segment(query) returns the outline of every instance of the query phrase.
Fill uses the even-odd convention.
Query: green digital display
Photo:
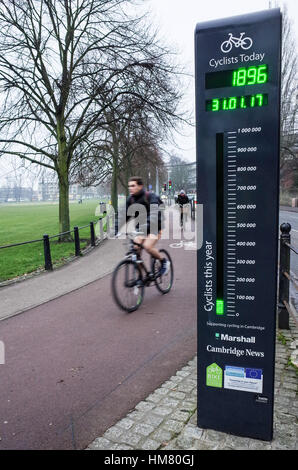
[[[222,300],[217,300],[216,303],[216,314],[219,315],[224,315],[224,301]]]
[[[258,66],[242,67],[235,69],[216,72],[207,73],[205,76],[205,88],[209,89],[227,87],[237,87],[253,85],[260,85],[268,82],[269,73],[268,72],[268,64],[263,64]]]
[[[236,96],[220,98],[216,98],[206,101],[206,111],[214,112],[223,111],[230,111],[240,109],[254,108],[261,107],[268,105],[268,94],[257,93],[259,94],[248,95],[242,96]]]

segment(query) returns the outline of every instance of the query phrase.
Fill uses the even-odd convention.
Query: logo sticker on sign
[[[214,363],[207,367],[206,376],[206,385],[209,387],[222,388],[222,378],[223,372],[221,368],[215,363]]]
[[[247,392],[262,393],[263,389],[263,371],[260,369],[246,368],[229,366],[225,366],[224,377],[224,388],[229,389]]]

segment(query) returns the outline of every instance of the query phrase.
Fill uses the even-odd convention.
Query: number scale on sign
[[[225,286],[226,306],[226,313],[228,317],[234,317],[236,314],[236,307],[235,303],[236,297],[236,240],[235,236],[237,223],[236,210],[236,197],[237,175],[237,156],[236,152],[237,148],[237,131],[231,131],[226,134],[225,145],[227,149],[227,158],[224,157],[227,167],[227,178],[225,178],[226,184],[225,192],[226,192],[228,201],[226,214],[227,219],[225,224],[228,229],[228,236],[225,241],[226,247],[226,262],[227,270]],[[224,151],[224,156],[226,155]]]
[[[256,199],[260,196],[259,191],[258,162],[260,151],[258,144],[260,138],[265,135],[262,127],[255,127],[251,128],[241,128],[236,131],[231,131],[223,133],[223,146],[218,148],[218,161],[223,161],[223,170],[222,174],[223,182],[222,186],[223,190],[219,197],[223,199],[222,207],[224,228],[221,246],[218,250],[223,260],[223,285],[222,296],[225,310],[220,314],[224,314],[228,317],[237,317],[247,315],[249,308],[256,305],[257,299],[253,292],[252,285],[257,286],[257,273],[256,268],[258,261],[255,252],[257,244],[255,240],[257,227],[256,221],[258,210]]]

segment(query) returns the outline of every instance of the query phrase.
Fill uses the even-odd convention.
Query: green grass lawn
[[[51,236],[59,233],[58,214],[58,203],[41,203],[21,204],[0,204],[0,246],[33,240],[42,238],[45,233]],[[9,279],[34,271],[41,267],[44,267],[44,258],[43,241],[13,248],[0,249],[0,282]],[[71,231],[75,225],[79,227],[99,219],[95,214],[99,200],[85,200],[81,205],[76,202],[70,204]],[[60,263],[75,253],[74,243],[59,243],[54,238],[51,242],[51,253],[53,263]],[[84,241],[81,242],[81,248],[85,247],[90,239],[90,230],[87,226],[87,228],[80,230],[80,236]]]

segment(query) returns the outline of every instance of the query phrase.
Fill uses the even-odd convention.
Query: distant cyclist
[[[184,206],[187,204],[189,204],[189,199],[187,195],[186,195],[184,190],[181,190],[177,198],[177,203],[179,204],[180,208],[180,221],[181,227],[183,224],[183,216]]]
[[[142,244],[143,248],[154,258],[158,259],[161,263],[160,275],[164,275],[168,273],[170,266],[170,262],[163,258],[160,253],[156,248],[156,244],[161,237],[161,233],[163,226],[163,222],[161,212],[158,208],[162,202],[160,198],[154,193],[145,191],[142,178],[138,177],[131,177],[129,180],[128,185],[130,196],[127,200],[126,205],[126,214],[128,214],[128,210],[131,205],[136,204],[144,206],[145,210],[145,216],[137,228],[146,233],[135,238],[135,242]],[[127,221],[131,218],[127,215],[126,219]]]

